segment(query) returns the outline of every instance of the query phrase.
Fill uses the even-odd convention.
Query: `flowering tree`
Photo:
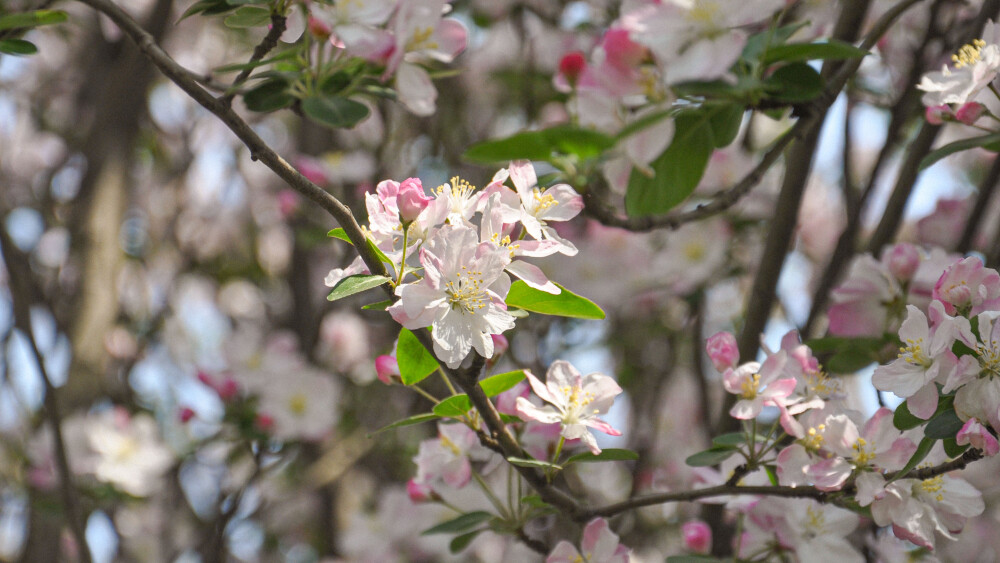
[[[993,491],[1000,432],[1000,273],[999,129],[1000,0],[652,0],[553,2],[410,0],[150,0],[145,2],[12,0],[0,6],[0,290],[0,561],[188,561],[801,561],[994,560],[1000,553]]]

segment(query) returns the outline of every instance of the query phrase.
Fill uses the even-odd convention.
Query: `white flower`
[[[457,368],[472,348],[485,358],[492,357],[494,345],[491,336],[513,328],[515,319],[507,312],[504,300],[511,282],[503,271],[508,259],[507,251],[488,245],[480,245],[478,234],[469,227],[447,225],[441,228],[420,251],[420,261],[424,268],[423,278],[414,283],[400,285],[395,292],[401,299],[388,309],[394,319],[408,329],[433,326],[434,353],[450,367]]]
[[[545,385],[530,372],[524,371],[536,396],[551,404],[540,408],[522,396],[517,399],[517,411],[522,417],[545,423],[560,423],[562,436],[567,439],[581,439],[596,456],[601,450],[587,427],[594,428],[613,436],[618,436],[622,434],[596,416],[606,413],[622,390],[611,377],[596,372],[583,376],[568,362],[560,360],[553,363],[548,370]]]

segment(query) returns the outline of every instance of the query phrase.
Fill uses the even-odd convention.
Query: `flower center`
[[[544,193],[536,187],[533,192],[535,204],[535,213],[543,211],[551,207],[558,205],[558,203],[552,194]]]
[[[824,442],[824,438],[821,432],[825,431],[825,424],[821,424],[816,427],[810,427],[807,431],[806,437],[801,440],[804,447],[810,450],[819,450]]]
[[[751,400],[756,398],[760,384],[761,375],[757,373],[753,373],[750,377],[743,380],[740,385],[742,399]]]
[[[852,448],[857,452],[854,456],[856,462],[861,465],[865,465],[875,458],[875,446],[874,441],[870,443],[863,438],[859,437]]]
[[[943,501],[943,493],[941,492],[943,488],[943,476],[938,476],[922,481],[919,485],[920,489],[924,492],[934,497],[938,501]]]
[[[290,397],[288,404],[289,410],[294,414],[300,416],[305,414],[308,402],[306,395],[303,393],[296,393]]]
[[[905,340],[906,346],[900,348],[897,358],[904,359],[907,363],[924,367],[929,367],[932,363],[930,359],[926,357],[922,348],[923,339],[919,338],[915,340],[909,339]]]
[[[463,265],[454,281],[450,281],[445,284],[445,290],[451,310],[459,310],[464,313],[473,313],[486,307],[486,300],[482,286],[482,279],[483,273],[479,271],[470,271]]]
[[[957,53],[952,56],[952,60],[955,64],[955,69],[960,69],[966,66],[974,65],[981,60],[981,49],[986,46],[986,42],[981,39],[975,39],[972,43],[961,47]]]

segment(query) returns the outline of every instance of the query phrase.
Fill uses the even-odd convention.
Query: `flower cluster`
[[[542,257],[558,253],[573,255],[578,251],[571,242],[562,238],[550,223],[571,220],[583,209],[583,199],[567,184],[541,188],[530,161],[518,161],[499,171],[482,191],[457,177],[427,195],[419,179],[409,178],[401,183],[387,180],[366,196],[369,221],[367,229],[369,238],[388,258],[396,275],[395,293],[400,299],[387,310],[395,320],[408,329],[432,327],[435,354],[450,367],[457,367],[473,348],[486,359],[494,355],[494,337],[514,327],[514,320],[504,302],[511,285],[511,273],[530,287],[556,295],[561,291],[539,268],[521,258]],[[368,272],[360,258],[346,268],[332,270],[324,282],[331,287],[350,275]],[[504,184],[509,178],[514,189]]]
[[[799,344],[796,332],[786,335],[779,350],[767,352],[767,360],[739,365],[733,336],[723,333],[709,339],[706,349],[715,366],[723,372],[726,389],[740,397],[729,414],[741,420],[755,419],[764,407],[773,407],[778,416],[775,427],[779,425],[794,442],[778,449],[765,463],[773,463],[778,481],[784,486],[813,486],[821,491],[837,492],[853,481],[855,502],[870,509],[877,525],[892,526],[896,537],[933,549],[936,533],[952,540],[968,518],[982,513],[984,506],[981,494],[967,482],[940,472],[925,473],[922,479],[898,472],[921,461],[940,463],[973,446],[985,455],[996,455],[1000,449],[996,436],[1000,421],[1000,276],[975,257],[956,260],[939,275],[925,310],[912,304],[906,305],[907,316],[899,328],[898,354],[892,362],[877,366],[871,380],[876,388],[906,399],[904,418],[883,406],[867,419],[846,405],[836,383],[825,373],[809,347]],[[901,295],[898,283],[905,287],[919,268],[919,256],[898,245],[884,256],[868,279]],[[763,532],[777,534],[780,544],[791,546],[789,531],[754,509],[747,513]],[[772,448],[750,446],[748,460],[761,461]],[[943,436],[946,448],[918,451],[918,442],[930,446]],[[824,522],[816,506],[807,507],[815,522]],[[829,542],[850,531],[853,525],[835,534],[824,532]],[[878,332],[885,327],[885,313],[879,313]],[[919,428],[924,427],[927,438],[919,439]],[[766,500],[757,505],[789,502]]]

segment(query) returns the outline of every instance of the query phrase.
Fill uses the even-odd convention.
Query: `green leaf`
[[[369,304],[362,307],[363,310],[386,310],[393,302],[391,298],[387,300],[381,301],[374,303]]]
[[[61,23],[67,21],[68,17],[66,12],[59,10],[38,10],[31,12],[8,14],[0,17],[0,31],[9,29],[30,28]]]
[[[369,249],[384,263],[391,263],[392,261],[386,256],[382,250],[377,247],[371,239],[367,239]],[[347,235],[343,228],[334,228],[326,234],[330,237],[340,239],[353,245],[353,243]]]
[[[706,466],[714,466],[724,461],[737,452],[736,448],[731,446],[714,446],[708,449],[689,456],[686,460],[686,464],[693,467]]]
[[[371,289],[382,285],[391,281],[389,277],[377,275],[358,274],[348,276],[338,281],[327,298],[328,301],[333,301]]]
[[[901,470],[895,474],[897,475],[888,481],[891,482],[903,477],[910,471],[921,463],[931,451],[934,445],[937,440],[931,438],[925,437],[919,443],[915,452]]]
[[[763,64],[767,65],[777,62],[792,62],[816,60],[840,60],[865,57],[869,52],[842,41],[836,40],[829,40],[828,42],[818,43],[791,43],[779,45],[768,48],[761,60]]]
[[[471,402],[466,394],[458,394],[445,399],[433,407],[433,412],[441,417],[456,418],[463,416],[472,408]]]
[[[271,13],[269,9],[261,7],[251,6],[244,6],[237,9],[236,12],[226,17],[224,23],[227,27],[239,29],[240,28],[248,28],[262,26],[269,23],[271,18]]]
[[[370,112],[369,108],[365,105],[349,98],[338,96],[311,96],[302,100],[302,109],[306,116],[316,122],[332,128],[352,128],[367,117]]]
[[[493,515],[488,512],[482,511],[476,511],[463,514],[455,518],[434,526],[422,532],[421,535],[430,535],[434,534],[463,532],[493,518]]]
[[[796,62],[781,67],[764,81],[765,88],[769,93],[769,97],[778,101],[790,103],[798,103],[810,101],[816,97],[822,92],[824,84],[819,72],[806,63]]]
[[[940,439],[954,438],[964,425],[964,423],[957,415],[953,409],[950,409],[937,415],[930,420],[924,430],[925,437]]]
[[[929,167],[945,157],[958,152],[975,148],[987,148],[996,152],[996,147],[987,147],[1000,142],[1000,133],[993,133],[991,134],[965,139],[947,144],[929,153],[921,160],[918,170],[922,170]]]
[[[481,533],[487,529],[480,529],[457,536],[453,538],[449,545],[449,551],[453,554],[457,554],[463,550]]]
[[[487,164],[523,159],[532,160],[551,160],[554,154],[573,155],[584,160],[596,157],[615,144],[615,139],[595,130],[565,125],[561,125],[543,130],[519,132],[509,137],[477,143],[472,146],[463,154],[463,158],[471,162]]]
[[[808,24],[808,22],[800,22],[773,29],[768,29],[760,32],[749,37],[745,45],[741,56],[745,61],[752,62],[758,59],[769,49],[773,46],[782,44],[797,31]]]
[[[906,402],[904,401],[897,406],[894,412],[893,419],[894,426],[899,430],[903,431],[911,429],[926,423],[927,421],[913,415],[909,410]]]
[[[661,155],[650,164],[655,175],[651,177],[638,168],[633,168],[629,180],[625,201],[627,214],[634,217],[648,215],[662,214],[672,209],[687,199],[700,182],[715,146],[710,119],[724,106],[716,106],[679,115],[675,118],[675,133],[670,145]]]
[[[38,52],[37,46],[28,41],[20,39],[0,39],[0,53],[15,55],[32,55]]]
[[[563,470],[562,466],[545,461],[537,460],[528,458],[508,457],[507,460],[512,465],[524,467]]]
[[[779,480],[776,471],[776,465],[764,465],[763,467],[768,477],[770,483],[775,487],[779,486]]]
[[[395,422],[383,427],[368,435],[370,437],[381,432],[396,428],[419,424],[440,419],[441,417],[435,414],[429,413],[423,413],[406,418]]]
[[[487,397],[495,396],[512,388],[525,379],[525,375],[523,369],[494,375],[486,378],[479,382],[480,387],[482,388]]]
[[[970,446],[970,444],[958,445],[955,437],[942,440],[943,447],[947,455],[951,458],[956,458],[964,453]]]
[[[714,111],[710,114],[709,122],[712,132],[714,148],[724,148],[734,141],[740,129],[745,111],[745,107],[740,104],[729,103],[718,105]]]
[[[207,16],[221,14],[235,9],[236,7],[230,4],[225,0],[199,0],[184,12],[178,21],[181,21],[193,15],[201,13]]]
[[[508,306],[518,308],[532,312],[550,315],[584,319],[605,319],[605,313],[601,308],[589,300],[570,291],[559,284],[554,284],[562,290],[557,296],[528,286],[525,282],[518,280],[512,284],[505,301]]]
[[[563,463],[564,467],[573,463],[577,463],[615,461],[633,461],[638,459],[638,453],[625,449],[619,449],[609,448],[603,450],[598,454],[593,454],[589,451],[572,456]]]
[[[264,113],[273,111],[287,107],[293,104],[295,99],[290,90],[290,84],[287,80],[280,78],[273,78],[265,81],[245,93],[243,97],[245,105],[252,111]]]
[[[439,368],[439,364],[431,353],[424,347],[413,333],[404,327],[401,331],[397,346],[397,360],[401,375],[402,382],[406,385],[412,385],[421,381]]]

